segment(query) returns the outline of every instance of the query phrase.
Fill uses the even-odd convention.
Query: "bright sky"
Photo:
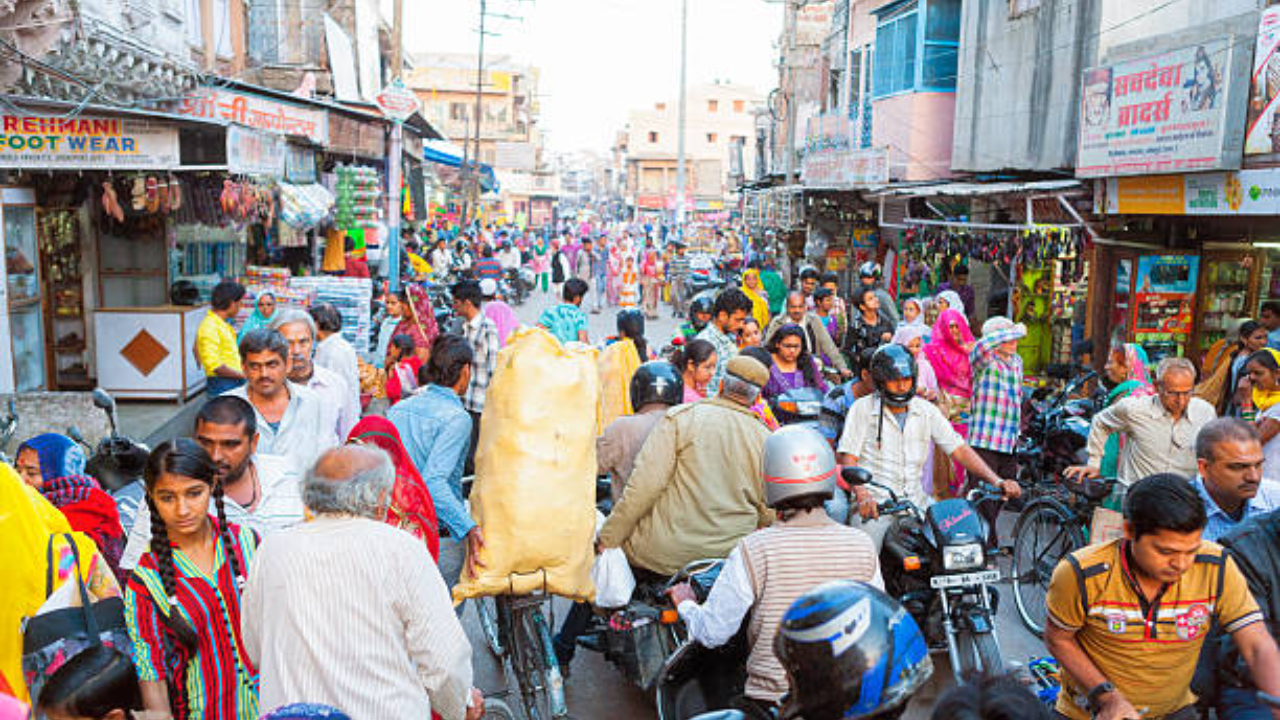
[[[486,53],[509,54],[540,69],[541,125],[551,148],[559,152],[586,149],[607,152],[630,109],[650,106],[658,100],[674,100],[678,91],[680,0],[488,0],[488,12],[524,16],[523,22],[490,18],[487,28],[503,34],[486,38]],[[782,26],[783,4],[757,0],[689,0],[688,84],[725,80],[752,86],[763,95],[776,85],[775,44]],[[476,52],[479,0],[410,0],[405,3],[405,43],[410,52]]]

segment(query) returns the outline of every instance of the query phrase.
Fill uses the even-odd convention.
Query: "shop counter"
[[[196,358],[195,349],[197,327],[208,311],[208,305],[195,306],[168,306],[129,308],[102,308],[95,311],[94,322],[97,373],[99,385],[120,399],[168,399],[180,402],[203,390],[206,380]]]

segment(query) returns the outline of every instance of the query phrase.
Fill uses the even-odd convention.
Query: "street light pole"
[[[681,56],[679,80],[678,115],[677,181],[676,198],[676,221],[680,236],[683,237],[683,230],[685,222],[685,204],[687,180],[686,165],[686,116],[687,34],[687,20],[688,0],[681,0],[681,15],[680,48]]]

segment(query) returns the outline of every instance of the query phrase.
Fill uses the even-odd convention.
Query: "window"
[[[454,102],[450,104],[450,119],[456,121],[465,121],[468,117],[468,107],[466,103]]]
[[[718,112],[718,100],[707,100],[707,108],[709,113],[714,113]]]
[[[961,6],[961,0],[908,0],[887,6],[879,11],[875,48],[879,61],[874,69],[873,92],[876,98],[907,92],[955,90],[958,64],[958,46]]]
[[[658,132],[654,131],[650,131],[648,134],[648,139],[651,144],[655,144],[659,141],[659,136]]]
[[[1033,11],[1037,10],[1041,4],[1040,0],[1009,0],[1009,17],[1014,18]]]
[[[733,144],[739,144],[737,143],[745,144],[746,140],[746,136],[738,135],[731,135],[730,138],[730,143]]]
[[[743,113],[745,110],[745,100],[733,100],[733,111],[736,113]]]
[[[706,137],[708,144],[715,144],[718,138],[717,133],[707,133]]]

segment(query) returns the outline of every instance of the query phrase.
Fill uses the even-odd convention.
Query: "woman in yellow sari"
[[[47,558],[51,537],[67,533],[74,539],[81,561],[80,570],[87,587],[97,600],[120,595],[119,587],[93,541],[81,533],[73,532],[66,518],[36,491],[23,483],[12,466],[0,463],[0,554],[0,657],[0,684],[7,685],[20,700],[29,701],[29,692],[22,673],[23,638],[20,629],[23,619],[35,615],[46,600],[46,581],[49,570]],[[71,577],[70,548],[63,537],[54,540],[54,591]]]
[[[755,268],[750,268],[743,273],[742,289],[752,301],[752,308],[751,317],[755,319],[761,328],[767,328],[770,318],[767,295],[760,277],[760,271]]]

